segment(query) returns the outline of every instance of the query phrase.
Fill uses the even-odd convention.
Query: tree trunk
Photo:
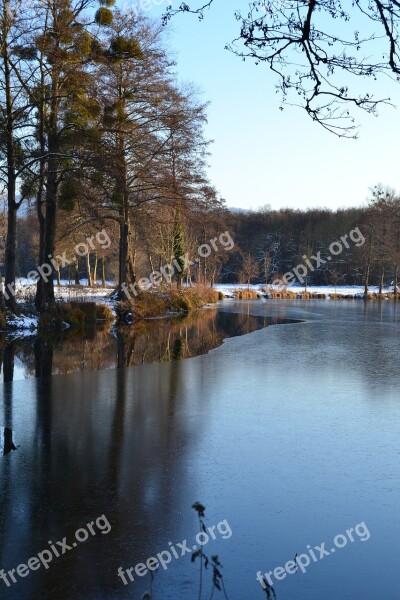
[[[40,154],[41,158],[39,166],[38,190],[36,200],[36,208],[39,227],[39,240],[38,265],[43,265],[45,262],[45,233],[44,194],[46,161],[45,156],[46,151],[45,128],[45,101],[44,97],[45,79],[43,65],[41,56],[40,64],[41,72],[41,96],[39,108],[39,118],[38,133],[40,148]],[[44,303],[44,281],[40,278],[37,283],[35,303],[37,309],[40,310]]]
[[[119,298],[123,295],[122,288],[122,284],[131,284],[135,282],[135,261],[130,244],[130,229],[129,216],[126,209],[124,212],[124,216],[120,221],[120,237],[119,260],[118,294]]]
[[[365,298],[368,294],[369,286],[370,262],[369,261],[368,261],[366,266],[364,284],[364,294]]]
[[[152,256],[153,255],[149,254],[149,260],[151,271],[151,273],[154,273],[155,271],[154,265],[153,261]]]
[[[6,5],[4,2],[4,8],[2,18],[3,23],[2,32],[2,53],[4,69],[4,78],[6,102],[6,149],[7,171],[7,206],[8,210],[7,235],[5,257],[5,295],[7,307],[15,313],[17,310],[15,295],[15,288],[16,242],[16,223],[18,207],[16,203],[16,172],[14,138],[14,112],[11,81],[11,71],[9,57],[8,37],[9,31],[9,16],[6,11]]]
[[[79,272],[79,262],[77,258],[75,258],[74,263],[74,271],[75,281],[75,285],[80,285]]]
[[[398,280],[398,266],[396,263],[394,271],[394,285],[393,289],[394,293],[394,299],[397,300],[397,296],[398,292],[397,288]]]
[[[119,271],[118,286],[121,291],[122,284],[127,283],[127,273],[128,251],[128,224],[121,219],[120,226],[120,233],[119,256]]]
[[[45,207],[44,240],[44,263],[49,264],[51,271],[49,275],[44,278],[43,283],[40,287],[40,294],[38,285],[36,304],[41,312],[50,310],[55,306],[54,283],[54,267],[50,261],[54,257],[56,236],[57,198],[59,183],[59,159],[57,158],[60,148],[60,143],[58,127],[59,93],[59,73],[56,68],[52,75],[50,109],[49,109],[47,143],[48,150]]]
[[[92,276],[90,261],[90,254],[91,253],[87,252],[86,257],[86,263],[87,273],[88,285],[91,289],[93,287],[93,283]]]
[[[364,286],[364,296],[366,299],[368,295],[369,281],[370,270],[372,251],[372,242],[373,232],[371,232],[369,239],[369,247],[366,265],[365,271]]]
[[[36,203],[37,207],[37,214],[39,226],[39,244],[38,261],[38,265],[43,265],[45,261],[45,249],[44,245],[45,241],[45,217],[43,211],[43,200],[44,180],[41,186],[39,182],[39,190]],[[42,278],[38,278],[37,285],[35,303],[37,309],[40,310],[43,305],[44,301],[44,283]]]
[[[381,294],[383,293],[384,281],[384,266],[382,265],[381,275],[379,285],[379,294]]]
[[[96,288],[97,286],[97,282],[98,276],[97,278],[98,262],[98,255],[96,251],[95,256],[95,258],[93,270],[93,284]]]
[[[47,184],[46,201],[45,234],[45,241],[44,248],[46,262],[51,266],[51,272],[49,276],[44,279],[43,286],[44,297],[43,299],[42,310],[47,310],[53,308],[55,303],[54,286],[54,267],[48,259],[53,258],[55,251],[56,225],[58,184],[57,177],[57,162],[50,158],[48,170],[49,169]]]
[[[106,287],[105,272],[105,259],[103,255],[102,260],[102,287],[104,288]]]
[[[13,313],[17,312],[17,308],[15,296],[15,284],[16,248],[16,242],[17,210],[15,200],[15,179],[12,185],[12,189],[8,188],[8,208],[7,231],[7,236],[5,256],[5,291],[6,305]]]
[[[0,312],[4,313],[6,309],[4,293],[3,280],[1,272],[0,273]]]

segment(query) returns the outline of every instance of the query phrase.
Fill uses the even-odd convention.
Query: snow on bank
[[[68,281],[62,280],[60,286],[55,285],[55,295],[57,299],[66,301],[73,300],[102,302],[114,309],[114,302],[110,297],[116,285],[110,281],[106,281],[107,288],[98,287],[90,288],[84,279],[81,286],[69,285]],[[300,294],[306,291],[313,294],[319,294],[324,295],[329,299],[331,295],[346,297],[362,297],[364,293],[364,286],[307,286],[307,290],[302,286],[298,285],[296,286],[288,286],[286,291]],[[18,301],[26,301],[34,297],[36,290],[36,286],[34,281],[23,278],[19,278],[16,283],[16,296]],[[249,286],[246,284],[215,284],[214,289],[229,298],[234,298],[234,291],[248,288],[261,294],[265,285],[255,284]],[[19,328],[27,329],[36,328],[37,320],[33,317],[21,317]],[[374,294],[379,292],[378,286],[369,286],[369,294]],[[382,294],[393,293],[393,288],[385,287]],[[154,288],[155,291],[160,288]],[[271,290],[275,289],[271,286]]]
[[[111,294],[114,288],[114,284],[111,282],[106,282],[107,287],[105,288],[99,287],[89,288],[86,280],[82,280],[80,286],[70,285],[67,280],[61,280],[61,286],[55,285],[54,289],[56,298],[66,300],[73,300],[77,298],[93,300],[105,298]],[[36,292],[36,284],[34,280],[23,278],[18,278],[16,281],[16,296],[17,300],[26,300],[35,296]]]
[[[288,286],[286,291],[300,294],[306,291],[313,294],[322,294],[327,296],[327,298],[331,295],[361,297],[364,295],[364,286],[307,286],[307,290],[302,286]],[[233,297],[233,292],[236,290],[245,289],[249,288],[247,284],[215,284],[215,290],[222,293],[228,297]],[[257,292],[261,292],[264,285],[256,284],[258,285],[250,285],[250,290]],[[369,294],[378,293],[379,291],[378,286],[369,286]],[[393,287],[383,289],[383,294],[393,293]],[[271,285],[271,290],[275,289]]]
[[[14,331],[25,331],[23,332],[29,331],[33,333],[37,330],[38,322],[38,318],[30,316],[21,315],[17,316],[8,317],[7,320],[8,328]]]

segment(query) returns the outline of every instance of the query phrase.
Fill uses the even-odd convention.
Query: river
[[[60,543],[48,564],[15,573],[16,582],[0,580],[2,600],[87,600],[140,599],[151,583],[149,573],[124,584],[117,569],[125,570],[163,552],[170,552],[171,562],[156,572],[153,583],[153,600],[198,600],[199,559],[192,564],[188,553],[178,559],[171,555],[185,539],[189,549],[196,545],[197,517],[191,506],[197,500],[205,505],[205,527],[218,526],[203,549],[207,555],[219,554],[229,600],[260,600],[266,596],[256,578],[256,572],[269,573],[297,557],[295,572],[279,579],[271,574],[278,600],[399,600],[400,586],[397,571],[400,531],[400,308],[395,303],[308,301],[221,302],[216,311],[208,310],[193,323],[168,325],[180,329],[168,358],[154,351],[154,340],[165,340],[166,324],[154,324],[153,344],[142,340],[137,354],[116,339],[105,360],[82,372],[33,378],[35,355],[17,350],[16,380],[2,384],[0,421],[16,449],[0,457],[0,568],[8,572],[65,538],[71,549]],[[203,571],[203,599],[211,597],[211,568]],[[77,531],[94,522],[87,540],[72,547]],[[53,355],[51,373],[63,372]],[[316,546],[328,549],[329,555],[313,550]],[[147,347],[151,360],[143,359],[143,349]],[[213,600],[224,597],[222,592],[214,591]],[[353,529],[352,542],[345,533]]]

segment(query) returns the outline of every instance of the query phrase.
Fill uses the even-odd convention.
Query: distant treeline
[[[376,190],[372,202],[363,208],[340,209],[335,211],[324,209],[295,210],[291,209],[251,211],[234,211],[215,204],[207,211],[187,211],[179,226],[180,249],[193,264],[182,265],[182,279],[190,283],[270,283],[309,260],[313,266],[308,272],[304,282],[308,285],[392,285],[397,278],[398,264],[400,253],[400,202],[394,194],[388,191]],[[132,245],[134,257],[134,274],[137,281],[171,262],[176,244],[177,231],[175,218],[167,211],[163,214],[149,220],[145,213],[142,219],[138,219],[132,233]],[[111,241],[110,247],[90,252],[88,257],[79,257],[69,266],[60,269],[60,277],[77,283],[87,278],[92,286],[103,279],[116,281],[118,274],[118,236],[113,223],[105,227]],[[37,235],[35,216],[29,212],[18,220],[17,272],[19,276],[24,276],[37,265],[36,246]],[[74,246],[79,242],[84,242],[87,232],[80,230],[70,235],[63,234],[62,240],[56,245],[60,253],[67,250],[67,257],[73,256]],[[236,244],[232,249],[227,243],[209,242],[226,231]],[[344,236],[347,243],[340,242],[343,249],[338,253],[339,246],[334,246],[335,254],[329,252],[332,242],[339,242]],[[347,236],[358,227],[359,234],[353,236],[356,243]]]

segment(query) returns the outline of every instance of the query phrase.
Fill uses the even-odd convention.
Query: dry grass
[[[153,318],[163,316],[169,313],[178,313],[183,314],[188,313],[192,310],[201,308],[207,304],[216,303],[219,299],[219,294],[214,289],[201,285],[190,288],[164,290],[162,293],[142,292],[138,297],[133,300],[119,302],[116,307],[117,317],[120,322],[129,322],[133,320],[137,320]]]
[[[253,290],[245,289],[238,289],[233,291],[233,293],[236,299],[243,300],[254,300],[259,298],[260,296],[259,292]]]

